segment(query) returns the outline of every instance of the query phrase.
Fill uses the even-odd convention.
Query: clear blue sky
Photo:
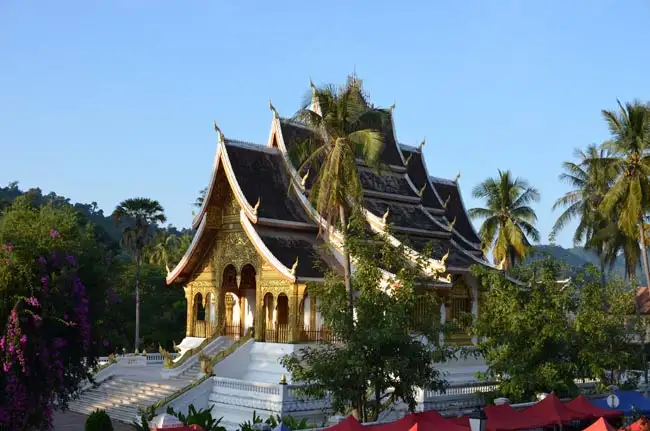
[[[562,161],[571,157],[573,148],[603,141],[607,135],[599,110],[615,107],[616,99],[650,99],[648,43],[650,39],[650,3],[644,0],[363,1],[201,1],[127,0],[32,2],[5,0],[0,2],[0,185],[18,179],[22,188],[39,187],[84,202],[96,201],[107,212],[125,197],[146,196],[160,200],[171,223],[180,227],[190,225],[193,199],[209,179],[217,141],[211,123],[216,119],[228,137],[265,144],[270,125],[269,97],[282,115],[289,116],[297,109],[311,77],[316,83],[341,82],[355,69],[377,104],[387,106],[395,102],[396,127],[400,142],[416,145],[427,136],[426,159],[432,175],[453,178],[459,169],[467,206],[478,204],[470,196],[472,186],[502,168],[524,177],[541,190],[542,200],[536,207],[544,240],[557,216],[551,212],[552,202],[567,189],[557,181]],[[557,242],[570,246],[571,231],[566,231]]]

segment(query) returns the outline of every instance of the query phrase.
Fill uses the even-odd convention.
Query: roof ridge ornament
[[[505,256],[497,266],[496,269],[500,271],[503,271],[506,261],[506,260]]]
[[[279,117],[279,115],[277,111],[273,105],[270,99],[269,100],[269,107],[270,109],[273,113],[274,118],[278,119]]]
[[[418,147],[418,151],[422,152],[422,150],[426,142],[426,137],[424,137],[424,138],[421,142]]]
[[[408,167],[410,161],[413,155],[413,152],[409,152],[409,153],[408,157],[405,160],[404,164]]]
[[[384,226],[387,224],[387,219],[389,215],[390,211],[390,209],[391,208],[387,207],[386,211],[382,217],[382,222]]]
[[[308,177],[310,172],[310,168],[309,170],[308,168],[305,174],[301,179],[301,186],[304,188]]]
[[[441,264],[445,269],[444,269],[446,272],[446,262],[450,254],[450,249],[448,248],[446,253],[444,254],[440,260]]]
[[[217,124],[216,120],[214,120],[213,127],[214,125],[214,129],[218,135],[219,142],[222,143],[225,141],[225,137],[222,131]]]
[[[295,261],[292,266],[290,270],[291,274],[291,275],[295,277],[296,271],[299,261],[299,257],[297,256]]]
[[[257,216],[258,210],[261,202],[261,198],[258,198],[258,199],[254,207],[253,208],[253,212],[255,216]]]
[[[421,199],[423,195],[426,188],[426,182],[425,182],[422,187],[418,192],[418,195]]]
[[[458,184],[458,182],[461,176],[461,174],[460,170],[459,170],[454,180],[454,183]]]
[[[454,226],[456,222],[456,217],[454,217],[452,221],[449,224],[448,229],[450,232],[453,231]]]
[[[447,207],[451,199],[451,194],[449,194],[445,201],[444,200],[442,207],[443,205],[443,209],[447,209]]]
[[[389,107],[389,111],[391,114],[394,110],[396,105],[395,102]]]

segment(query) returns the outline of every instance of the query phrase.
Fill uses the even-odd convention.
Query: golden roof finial
[[[299,258],[297,256],[296,259],[290,270],[292,276],[295,276],[296,270],[299,262]]]
[[[253,212],[256,216],[257,215],[259,207],[261,202],[261,198],[258,198],[258,200],[253,208]]]
[[[448,229],[450,232],[453,231],[454,226],[456,222],[456,217],[454,217],[452,221],[449,224]]]
[[[279,118],[279,115],[277,111],[273,105],[270,99],[269,102],[269,107],[273,113],[274,117],[275,118]]]
[[[450,252],[449,248],[447,251],[442,257],[440,261],[442,265],[442,266],[446,268],[446,262],[449,256]]]
[[[316,87],[311,78],[311,77],[309,78],[310,84],[310,88],[314,91],[316,91],[317,88]]]
[[[395,108],[396,104],[394,103],[389,107],[389,111],[392,113]]]
[[[386,225],[388,216],[389,216],[390,210],[390,209],[391,208],[387,207],[386,211],[382,217],[382,222],[385,226]]]
[[[213,127],[214,125],[214,130],[217,132],[219,141],[222,142],[224,141],[224,137],[225,138],[223,133],[217,124],[216,120],[214,120]]]
[[[461,174],[460,170],[459,170],[454,180],[455,183],[459,183],[458,182],[461,176]]]
[[[304,176],[301,179],[301,184],[303,188],[304,188],[308,177],[310,172],[310,170],[308,169]]]
[[[443,206],[443,209],[446,209],[451,199],[451,195],[450,193],[444,202],[442,206]]]
[[[425,182],[422,187],[418,192],[418,196],[421,197],[422,197],[424,192],[426,188],[426,182]]]
[[[283,374],[282,373],[279,384],[284,385],[288,384],[287,383],[287,380],[285,375]]]
[[[448,273],[446,277],[440,278],[447,283],[451,283],[452,282],[452,278],[451,274]]]
[[[504,267],[506,262],[506,258],[504,257],[498,265],[496,269],[500,271],[502,271]]]
[[[421,142],[418,147],[418,150],[421,152],[426,142],[426,136]]]

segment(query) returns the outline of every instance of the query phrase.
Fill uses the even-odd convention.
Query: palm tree
[[[198,195],[193,204],[193,205],[198,208],[201,208],[205,199],[205,197],[207,193],[207,186],[199,191],[199,197]]]
[[[384,144],[383,137],[379,131],[383,122],[387,119],[386,112],[378,109],[368,103],[362,89],[361,80],[351,76],[345,86],[338,87],[330,85],[319,88],[312,86],[312,99],[318,102],[318,113],[311,109],[311,100],[296,114],[296,118],[312,129],[316,138],[306,144],[306,154],[298,170],[301,174],[309,169],[317,175],[310,191],[310,197],[320,215],[331,225],[338,222],[342,229],[342,233],[346,238],[349,215],[363,206],[363,198],[357,163],[360,158],[367,166],[378,167],[379,157]],[[343,251],[345,286],[348,299],[349,315],[353,315],[353,298],[349,252],[345,246]]]
[[[564,172],[559,176],[560,180],[571,185],[572,189],[553,204],[553,211],[562,207],[566,208],[558,218],[551,231],[548,239],[552,242],[560,231],[571,221],[578,218],[579,222],[574,233],[573,240],[575,246],[584,242],[586,248],[595,252],[599,256],[601,271],[601,282],[605,285],[605,267],[608,262],[612,266],[616,259],[616,253],[612,254],[612,234],[609,217],[603,217],[599,209],[605,195],[609,190],[616,175],[616,171],[601,162],[611,156],[607,150],[590,144],[586,150],[575,150],[574,155],[578,161],[574,162],[568,161],[563,163]]]
[[[160,230],[158,233],[154,241],[148,248],[148,253],[149,263],[164,266],[168,274],[170,271],[169,263],[172,259],[171,258],[175,250],[180,244],[180,239],[177,235],[173,234],[166,230]]]
[[[164,223],[166,219],[163,208],[158,201],[145,198],[134,198],[122,201],[115,209],[112,215],[115,225],[125,225],[122,236],[122,245],[126,248],[132,250],[136,266],[135,296],[136,308],[136,314],[135,341],[134,348],[137,352],[139,344],[140,296],[139,290],[140,278],[140,271],[143,249],[151,239],[152,235],[152,230],[160,223]]]
[[[602,114],[608,126],[612,138],[604,145],[612,151],[612,156],[602,161],[610,168],[616,171],[617,176],[611,188],[604,198],[600,208],[604,215],[616,213],[619,227],[623,233],[630,237],[637,238],[640,245],[643,267],[646,283],[650,282],[650,271],[646,243],[646,214],[650,206],[650,106],[637,101],[623,105],[617,100],[619,111],[603,110]]]
[[[537,220],[536,212],[528,205],[534,202],[538,202],[540,198],[540,193],[525,180],[520,178],[513,178],[510,172],[498,170],[498,178],[488,178],[476,186],[472,192],[474,198],[486,200],[486,208],[473,208],[469,210],[470,217],[476,219],[485,219],[479,232],[485,253],[492,247],[494,262],[500,264],[503,269],[507,271],[518,261],[522,260],[526,256],[530,243],[528,237],[537,242],[540,236],[534,225]]]

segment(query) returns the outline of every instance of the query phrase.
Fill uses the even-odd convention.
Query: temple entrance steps
[[[168,379],[171,381],[182,381],[188,384],[194,381],[202,375],[200,362],[198,359],[199,354],[201,354],[213,357],[218,354],[218,353],[231,347],[236,342],[233,338],[226,336],[220,336],[208,344],[199,352],[191,357],[187,358],[184,363],[175,368],[161,370],[161,375],[164,379]]]
[[[114,377],[102,382],[99,386],[85,391],[81,394],[79,399],[70,402],[69,407],[71,411],[87,415],[98,409],[104,409],[112,419],[131,424],[139,415],[139,408],[148,406],[180,389],[186,385],[180,381],[167,383],[139,381],[118,377]]]

